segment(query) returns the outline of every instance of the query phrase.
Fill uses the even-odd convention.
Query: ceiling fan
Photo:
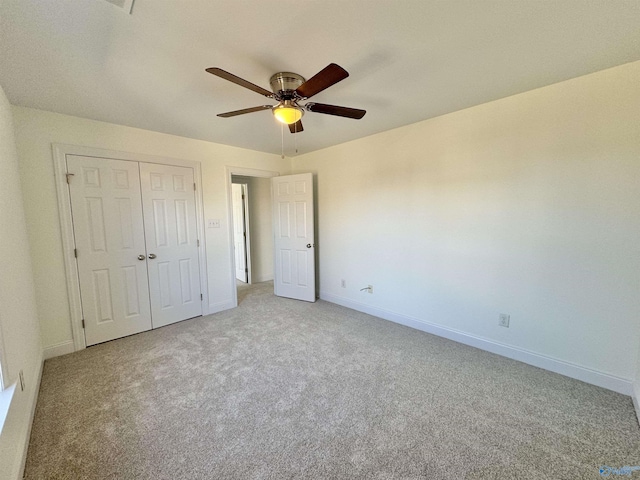
[[[278,101],[277,105],[264,105],[218,114],[217,116],[225,118],[264,110],[271,109],[276,119],[288,125],[291,133],[297,133],[303,131],[301,119],[305,111],[338,116],[355,119],[361,119],[367,111],[359,109],[311,102],[301,105],[300,103],[308,99],[329,87],[343,80],[349,76],[348,72],[338,65],[331,63],[326,67],[308,80],[295,73],[287,72],[280,72],[273,75],[270,80],[272,92],[217,67],[207,68],[207,72],[263,95]]]

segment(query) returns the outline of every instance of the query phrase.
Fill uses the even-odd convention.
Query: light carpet
[[[95,346],[45,363],[26,466],[26,479],[583,479],[600,478],[599,467],[640,466],[640,433],[631,398],[326,302],[308,303],[273,297],[271,282],[242,289],[239,308]]]

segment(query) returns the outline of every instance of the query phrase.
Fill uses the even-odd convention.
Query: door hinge
[[[201,295],[200,293],[201,301],[203,300],[203,295],[201,292]]]
[[[85,329],[85,321],[86,320],[82,319],[82,328]]]
[[[194,192],[196,189],[196,183],[193,184]]]
[[[66,178],[66,183],[69,184],[70,184],[70,179],[75,175],[71,173],[67,173],[65,174]]]
[[[197,239],[197,244],[198,248],[200,245],[200,241],[201,240]]]
[[[243,235],[246,239],[246,232],[243,232]]]
[[[74,248],[74,257],[76,258],[78,257],[78,253],[76,248]]]
[[[245,273],[248,273],[248,268],[245,268]]]
[[[245,195],[243,194],[241,198],[242,198],[243,201],[245,199]]]

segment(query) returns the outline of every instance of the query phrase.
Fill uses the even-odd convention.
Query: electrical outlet
[[[207,224],[207,228],[220,228],[220,220],[218,219],[208,219]]]
[[[346,283],[345,279],[341,279],[341,286],[342,288],[346,288]]]
[[[505,327],[507,328],[509,327],[510,319],[510,315],[504,314],[500,314],[499,317],[499,326]]]
[[[25,387],[24,375],[22,370],[20,370],[19,373],[19,379],[20,383],[21,391],[24,391]]]

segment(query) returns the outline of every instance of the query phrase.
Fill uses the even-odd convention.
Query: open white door
[[[274,294],[279,296],[312,302],[316,301],[315,284],[315,256],[313,178],[311,173],[272,177],[272,200],[274,247]]]
[[[246,239],[246,231],[245,210],[244,205],[245,197],[244,192],[245,188],[243,184],[232,184],[232,197],[233,219],[234,247],[235,259],[236,279],[246,283],[248,282],[248,273]]]

